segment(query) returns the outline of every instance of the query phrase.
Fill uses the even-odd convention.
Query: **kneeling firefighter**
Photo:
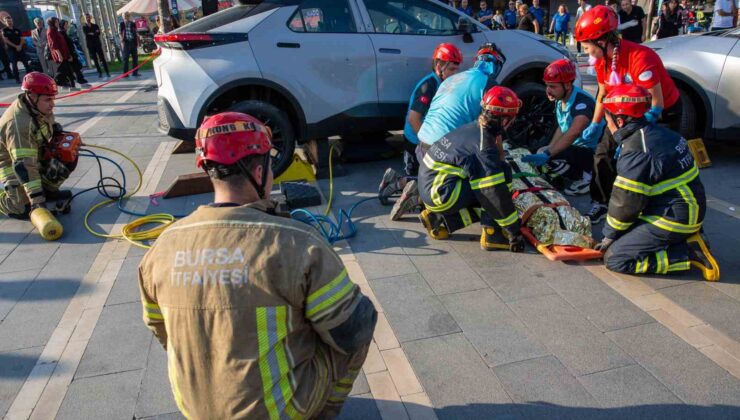
[[[39,72],[31,72],[24,77],[22,84],[23,91],[0,118],[0,179],[4,186],[4,191],[0,191],[0,211],[10,217],[25,220],[30,219],[43,238],[49,240],[56,240],[62,235],[63,227],[46,207],[46,202],[54,200],[70,200],[71,191],[59,191],[60,187],[77,165],[77,151],[61,156],[50,150],[53,137],[62,135],[61,126],[54,123],[53,111],[58,90],[55,81],[47,75]]]
[[[268,199],[273,183],[270,130],[257,119],[243,113],[225,112],[206,119],[196,134],[197,166],[209,173],[214,188],[215,202],[199,208],[164,231],[139,266],[139,283],[146,325],[152,330],[168,354],[169,377],[178,407],[186,417],[196,419],[233,419],[332,418],[337,416],[365,360],[377,318],[373,305],[350,278],[342,261],[329,244],[309,225],[278,215],[276,203]]]
[[[520,232],[520,221],[512,200],[510,188],[512,180],[511,168],[503,160],[502,137],[507,127],[516,116],[522,104],[514,92],[508,88],[496,86],[486,91],[481,103],[481,111],[477,121],[467,124],[445,135],[431,146],[423,158],[419,173],[419,192],[426,208],[419,217],[433,239],[447,239],[450,233],[480,221],[483,228],[480,243],[483,250],[508,249],[513,252],[524,251],[524,240]]]
[[[606,267],[612,271],[636,274],[653,273],[662,274],[687,270],[692,266],[700,269],[706,280],[719,281],[720,270],[700,232],[706,212],[706,197],[699,173],[686,141],[678,133],[649,122],[644,116],[650,110],[651,98],[647,89],[636,85],[627,84],[612,88],[603,101],[608,127],[620,148],[616,165],[617,175],[608,208],[607,221],[603,231],[605,239],[595,248],[606,252],[604,258]]]

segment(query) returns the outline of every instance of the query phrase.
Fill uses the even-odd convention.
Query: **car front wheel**
[[[524,147],[533,152],[550,142],[557,126],[555,115],[554,103],[549,101],[546,94],[544,85],[534,82],[524,82],[516,84],[512,88],[522,102],[522,107],[519,111],[517,117],[508,130],[509,142],[515,147]]]
[[[277,177],[285,171],[291,163],[296,144],[296,139],[293,127],[286,113],[268,102],[257,100],[246,100],[233,105],[229,110],[244,113],[253,116],[270,128],[272,132],[272,142],[273,148],[271,152],[272,158],[272,163],[274,176]]]

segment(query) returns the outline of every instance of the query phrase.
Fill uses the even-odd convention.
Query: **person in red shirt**
[[[658,55],[648,47],[619,38],[617,30],[619,18],[612,9],[606,6],[595,6],[583,14],[576,24],[575,37],[589,55],[594,63],[599,89],[596,100],[596,107],[591,124],[584,130],[582,137],[587,140],[599,135],[603,123],[604,111],[602,100],[614,87],[624,84],[634,84],[647,89],[651,96],[651,108],[644,116],[650,123],[657,123],[676,132],[680,131],[682,108],[679,92]],[[592,200],[592,208],[588,215],[594,224],[606,218],[607,206],[616,175],[614,162],[618,146],[607,129],[597,147],[594,157],[594,174],[590,188]]]
[[[66,42],[59,30],[59,21],[57,17],[50,17],[47,21],[48,30],[47,33],[47,40],[52,59],[58,66],[55,78],[57,84],[71,88],[75,88],[75,81],[72,66],[73,59]]]

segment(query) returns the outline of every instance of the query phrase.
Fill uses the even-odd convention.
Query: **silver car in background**
[[[507,61],[498,80],[513,88],[525,102],[520,130],[526,136],[538,136],[554,127],[551,105],[547,102],[542,81],[543,70],[549,63],[571,53],[559,45],[538,35],[515,30],[491,31],[478,22],[435,0],[278,0],[256,1],[242,0],[242,4],[203,18],[155,39],[163,51],[154,63],[158,87],[158,103],[161,130],[174,137],[190,141],[204,116],[226,110],[245,111],[266,122],[273,129],[275,168],[277,174],[289,164],[296,143],[337,135],[360,135],[401,129],[411,93],[416,83],[431,70],[431,53],[440,42],[452,42],[462,50],[464,57],[463,69],[471,66],[478,48],[485,41],[495,42],[505,53]]]
[[[723,141],[740,141],[740,28],[663,39],[645,44],[657,52],[681,92],[684,109],[681,133],[688,138],[701,137]]]

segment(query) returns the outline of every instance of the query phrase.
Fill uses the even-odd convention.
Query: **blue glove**
[[[598,142],[598,137],[601,132],[600,127],[601,129],[601,124],[592,122],[582,133],[581,138],[589,143],[594,142]]]
[[[654,124],[660,119],[663,109],[662,107],[658,106],[653,106],[644,116],[646,120],[652,124]]]
[[[524,162],[533,164],[535,166],[541,166],[548,162],[550,158],[549,154],[543,153],[536,153],[538,154],[527,155],[520,159]]]

